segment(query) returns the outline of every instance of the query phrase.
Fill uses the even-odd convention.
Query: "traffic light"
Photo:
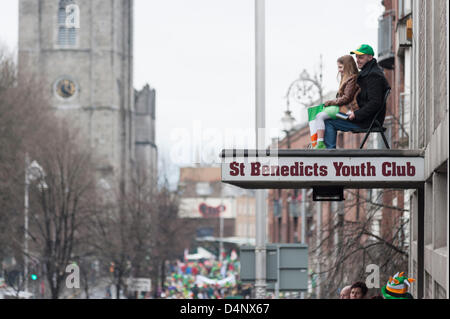
[[[31,276],[30,276],[33,281],[36,281],[38,278],[39,277],[35,274],[31,274]]]
[[[114,273],[114,271],[115,263],[113,262],[111,262],[110,267],[109,269],[110,273]]]

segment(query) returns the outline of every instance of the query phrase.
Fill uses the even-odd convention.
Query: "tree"
[[[151,179],[142,171],[135,171],[131,179],[128,191],[124,194],[120,191],[120,187],[109,189],[98,203],[97,213],[91,217],[90,230],[95,239],[92,243],[92,247],[99,257],[103,273],[116,288],[116,299],[120,298],[120,291],[126,292],[127,284],[126,279],[130,277],[149,277],[149,258],[151,243],[151,211],[156,209],[155,205],[154,190],[156,186],[152,184]]]
[[[154,296],[157,297],[157,286],[164,286],[166,270],[165,267],[167,261],[171,261],[177,258],[183,250],[184,239],[189,232],[189,227],[186,226],[178,216],[179,210],[179,198],[177,192],[171,192],[166,185],[159,190],[155,201],[157,210],[152,211],[151,217],[152,221],[151,242],[151,252],[150,256],[152,280],[155,284]]]
[[[41,93],[43,88],[40,82],[24,74],[20,84],[17,77],[17,67],[12,56],[0,50],[0,261],[7,257],[12,260],[16,260],[17,264],[10,269],[12,273],[20,272],[22,276],[28,275],[23,273],[24,265],[23,255],[24,229],[24,204],[24,186],[25,154],[31,144],[35,147],[46,139],[41,139],[45,134],[51,115],[51,110]],[[23,289],[23,284],[18,288]]]
[[[0,244],[1,257],[14,255],[23,269],[24,217],[23,213],[24,193],[25,159],[27,155],[41,164],[44,173],[35,184],[30,186],[29,225],[28,234],[31,239],[29,257],[38,261],[48,281],[52,298],[58,298],[62,290],[66,267],[71,260],[73,251],[81,240],[85,218],[91,211],[92,204],[96,197],[93,168],[90,154],[90,150],[82,149],[79,134],[65,121],[56,117],[48,102],[41,93],[46,91],[38,79],[22,73],[20,79],[16,78],[17,69],[12,59],[2,58],[0,62],[0,212],[1,227],[6,227],[0,236],[5,236],[9,240],[0,242],[7,245]]]
[[[179,203],[177,194],[168,189],[167,182],[159,188],[154,183],[154,179],[150,177],[142,170],[136,170],[133,176],[129,190],[123,197],[119,192],[112,192],[113,195],[110,200],[103,200],[98,210],[100,213],[94,214],[91,219],[91,232],[96,235],[93,244],[102,261],[102,268],[112,284],[116,287],[116,298],[120,297],[120,291],[127,289],[126,278],[151,278],[156,293],[158,285],[163,285],[165,277],[165,262],[174,259],[182,251],[183,235],[186,228],[178,217]],[[114,204],[121,198],[123,210],[118,210]]]
[[[81,151],[76,136],[65,127],[56,125],[52,131],[52,137],[46,140],[46,144],[31,152],[42,166],[45,173],[44,179],[47,187],[34,187],[31,198],[34,202],[34,209],[30,219],[33,226],[31,235],[36,246],[36,250],[40,252],[40,258],[45,266],[47,279],[49,283],[52,298],[58,298],[61,292],[64,279],[66,275],[65,268],[72,260],[74,251],[81,242],[87,217],[92,214],[92,205],[96,200],[96,192],[94,176],[95,169],[92,164],[89,152]]]
[[[378,193],[374,199],[369,192],[367,198],[357,191],[347,191],[346,198],[350,197],[354,198],[341,207],[333,211],[321,229],[322,236],[321,240],[314,239],[315,245],[310,253],[315,254],[320,247],[321,252],[316,262],[320,262],[322,266],[320,283],[323,288],[321,298],[336,298],[338,289],[357,281],[365,281],[367,276],[366,269],[367,265],[374,264],[378,266],[381,274],[380,285],[391,275],[401,270],[403,271],[408,268],[408,247],[405,234],[409,225],[408,210],[403,208],[390,206],[383,202],[383,197],[395,191],[387,190]],[[383,209],[388,209],[396,212],[395,224],[384,228],[379,223]],[[358,207],[365,213],[356,218],[352,218],[348,212]],[[390,230],[389,234],[386,229]],[[345,210],[346,214],[342,214]]]

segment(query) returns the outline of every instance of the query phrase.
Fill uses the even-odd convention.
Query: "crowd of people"
[[[252,284],[244,284],[239,280],[240,264],[236,253],[233,251],[229,256],[223,255],[222,260],[208,259],[203,259],[195,261],[184,260],[180,260],[167,264],[167,272],[163,288],[158,290],[158,297],[164,299],[250,299],[252,296]],[[372,296],[369,296],[369,290],[366,284],[362,281],[358,281],[339,290],[339,299],[414,299],[408,291],[411,283],[416,280],[407,277],[403,272],[396,274],[388,279],[388,282],[381,288],[380,292]]]
[[[179,260],[170,264],[163,290],[159,294],[160,298],[171,299],[206,299],[249,298],[251,294],[251,289],[249,285],[243,285],[239,280],[240,263],[233,254],[221,261],[213,260],[187,261],[183,262]]]
[[[363,282],[359,281],[352,284],[353,285],[346,286],[340,290],[340,299],[413,299],[413,297],[408,291],[409,286],[410,288],[410,283],[414,282],[415,280],[404,275],[404,272],[395,274],[393,277],[390,277],[386,285],[381,288],[380,294],[368,297],[368,289],[367,285]]]

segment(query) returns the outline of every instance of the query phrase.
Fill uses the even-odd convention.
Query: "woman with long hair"
[[[341,57],[337,61],[338,71],[341,78],[340,84],[336,99],[327,101],[325,102],[323,111],[317,114],[315,118],[315,128],[317,129],[317,133],[312,135],[312,140],[314,149],[326,149],[324,142],[325,125],[324,121],[330,119],[336,119],[336,115],[339,113],[347,114],[348,112],[357,110],[359,108],[357,104],[356,98],[360,91],[360,89],[357,83],[357,77],[359,73],[357,66],[354,59],[351,55],[346,55]]]

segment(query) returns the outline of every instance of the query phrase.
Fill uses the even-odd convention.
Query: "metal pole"
[[[320,281],[321,264],[320,259],[321,251],[320,247],[321,243],[321,228],[322,210],[322,206],[321,202],[318,202],[317,211],[317,225],[316,223],[317,229],[317,258],[317,279],[316,283],[317,291],[317,299],[320,299],[321,292],[320,288],[321,280]]]
[[[302,222],[301,229],[301,243],[305,245],[306,245],[306,233],[305,235],[306,229],[306,190],[304,189],[302,189],[302,193],[301,212],[301,224]],[[304,299],[305,297],[305,295],[303,291],[300,294],[301,297],[299,298]]]
[[[251,216],[249,208],[249,196],[248,192],[245,193],[246,199],[246,232],[247,244],[250,244],[250,235],[249,228],[251,220]]]
[[[29,185],[30,183],[28,175],[28,168],[30,164],[28,154],[25,154],[25,180],[24,203],[24,274],[25,284],[24,291],[28,293],[28,220],[29,200]]]
[[[220,247],[219,251],[220,251],[219,261],[222,262],[223,260],[223,213],[221,209],[219,220],[220,218]]]
[[[276,291],[276,299],[279,299],[280,297],[280,247],[281,246],[277,245],[277,274]]]
[[[265,138],[264,134],[265,122],[265,0],[255,0],[255,46],[256,64],[255,66],[256,76],[256,145],[258,150],[265,150],[264,144]],[[266,224],[265,190],[256,190],[256,236],[255,259],[256,263],[255,268],[255,286],[257,299],[264,299],[266,295]]]
[[[305,240],[306,222],[306,216],[305,218],[306,212],[305,213],[306,207],[306,190],[304,189],[302,189],[302,193],[301,212],[301,224],[302,222],[301,228],[302,226],[301,233],[301,242],[302,244],[306,244]]]
[[[417,248],[417,299],[423,299],[424,295],[424,237],[424,226],[425,204],[425,196],[424,187],[420,187],[418,190],[418,218],[417,225],[418,229],[417,230],[418,233]]]

